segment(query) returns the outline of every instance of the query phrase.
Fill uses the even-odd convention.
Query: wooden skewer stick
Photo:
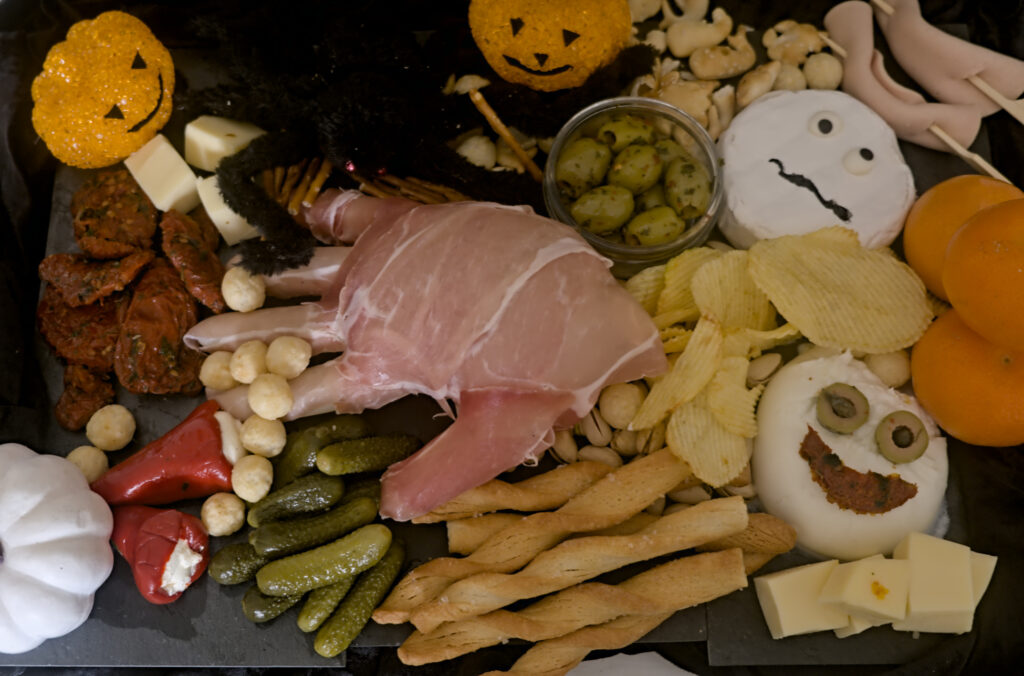
[[[982,78],[976,75],[971,75],[964,78],[971,84],[1024,125],[1024,100],[1011,100],[1003,95]],[[895,10],[886,0],[870,0],[877,8],[889,15],[894,14]]]
[[[473,88],[468,92],[473,103],[484,116],[493,129],[510,147],[534,179],[540,183],[543,179],[543,173],[514,137],[485,99],[478,89]]]
[[[971,166],[980,172],[1007,183],[1012,183],[1007,178],[980,155],[969,150],[957,141],[938,125],[933,124],[927,129],[949,147],[951,151]],[[825,33],[819,33],[835,54],[845,59],[846,55],[845,49],[833,40]]]

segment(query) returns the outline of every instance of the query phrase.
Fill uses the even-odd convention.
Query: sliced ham
[[[316,237],[328,243],[355,241],[324,297],[304,312],[304,334],[335,337],[322,342],[346,347],[341,357],[306,372],[292,383],[296,403],[288,417],[295,418],[332,408],[342,413],[377,408],[413,392],[431,396],[447,409],[454,403],[455,424],[410,458],[391,467],[383,477],[382,514],[400,521],[409,519],[540,454],[550,442],[552,426],[567,426],[587,414],[604,385],[662,373],[667,366],[658,335],[649,317],[608,272],[609,262],[597,254],[570,228],[534,214],[530,209],[472,202],[426,206],[398,199],[379,200],[355,193],[331,191],[320,198],[307,216]],[[228,340],[237,327],[228,315],[202,321],[189,337],[204,350]],[[243,389],[216,396],[223,406],[239,417],[248,413]],[[246,336],[258,331],[262,310],[246,318]],[[269,315],[265,330],[279,333],[281,314]]]

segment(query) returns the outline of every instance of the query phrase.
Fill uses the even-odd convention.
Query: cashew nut
[[[663,86],[657,94],[657,98],[673,105],[693,116],[703,127],[708,125],[708,109],[712,105],[710,96],[719,83],[712,81],[691,81],[681,80]]]
[[[669,25],[666,30],[666,36],[668,47],[674,56],[682,58],[690,55],[701,49],[717,45],[727,38],[732,30],[733,26],[732,18],[720,7],[712,11],[711,22],[703,21],[677,21]]]
[[[709,80],[724,79],[740,75],[753,67],[756,61],[756,55],[745,34],[751,29],[746,26],[740,26],[736,33],[727,38],[728,46],[720,45],[699,49],[690,56],[689,63],[690,70],[700,79]]]
[[[843,66],[839,59],[829,53],[824,52],[811,55],[803,66],[803,73],[806,79],[808,87],[815,89],[837,89],[842,82],[843,74]]]
[[[799,91],[807,88],[807,82],[803,71],[796,65],[781,62],[781,68],[778,76],[773,86],[773,90],[778,90]]]
[[[661,9],[663,13],[663,18],[658,28],[664,29],[671,24],[681,21],[689,21],[694,22],[703,20],[708,10],[709,4],[709,0],[682,0],[681,7],[682,11],[679,15],[673,11],[672,6],[673,3],[669,0],[661,0]]]
[[[654,49],[659,53],[663,53],[667,48],[667,36],[665,32],[660,30],[652,30],[647,33],[642,42]]]
[[[661,9],[661,0],[628,0],[632,23],[638,23],[644,21],[654,16]]]
[[[770,61],[746,73],[739,81],[736,92],[736,103],[741,110],[758,98],[771,90],[780,72],[782,64],[780,61]]]
[[[778,60],[796,65],[800,65],[805,62],[809,54],[819,52],[824,48],[825,42],[814,25],[805,23],[801,24],[791,20],[785,20],[764,32],[762,43],[766,49],[769,59]]]
[[[736,105],[735,88],[731,85],[725,85],[714,92],[711,96],[711,100],[717,114],[718,121],[723,130],[727,128],[735,115]]]
[[[713,141],[717,141],[722,132],[726,129],[722,126],[717,108],[713,105],[708,108],[707,112],[708,122],[706,126],[706,130]]]

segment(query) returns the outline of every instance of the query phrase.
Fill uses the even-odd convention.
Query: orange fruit
[[[972,216],[983,208],[1009,200],[1024,198],[1024,192],[1009,183],[981,175],[962,175],[944,181],[934,186],[921,195],[911,208],[905,221],[903,233],[903,246],[906,261],[920,277],[929,291],[943,300],[948,300],[942,282],[942,269],[948,243],[955,232]]]
[[[1016,350],[1024,350],[1024,198],[1001,203],[984,209],[971,218],[953,235],[947,248],[942,278],[948,299],[966,324],[989,341]]]
[[[933,322],[913,348],[911,354],[911,373],[914,392],[920,403],[948,434],[970,444],[999,447],[1024,444],[1024,352],[1011,350],[994,345],[967,327],[954,308],[946,312]]]

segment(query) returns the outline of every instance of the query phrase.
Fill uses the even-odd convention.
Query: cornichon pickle
[[[249,536],[249,541],[257,553],[268,558],[276,558],[311,548],[333,540],[361,526],[371,522],[377,517],[377,504],[371,497],[362,497],[334,508],[324,514],[298,519],[269,523],[252,531]]]
[[[341,581],[311,591],[299,613],[297,624],[301,631],[308,632],[315,631],[328,619],[348,592],[355,581],[356,575],[344,577]]]
[[[264,594],[254,585],[248,589],[242,600],[243,613],[251,622],[260,623],[272,620],[299,602],[302,598],[301,594],[286,596],[269,596]]]
[[[272,521],[323,510],[333,506],[342,498],[345,489],[343,480],[337,477],[327,476],[318,473],[304,476],[269,494],[254,505],[248,512],[247,519],[250,526],[257,527]]]
[[[381,524],[369,524],[329,544],[273,561],[262,567],[257,573],[256,578],[259,588],[263,593],[274,596],[293,595],[338,582],[345,576],[359,573],[375,565],[383,556],[391,542],[391,531]]]
[[[323,657],[334,657],[346,649],[365,626],[373,611],[387,594],[399,573],[404,561],[405,551],[401,541],[396,539],[378,564],[360,576],[351,590],[334,613],[323,625],[318,632],[314,642],[314,650]]]
[[[273,488],[279,488],[314,470],[316,452],[328,444],[348,439],[356,439],[370,434],[370,426],[361,416],[349,414],[333,415],[321,421],[304,423],[288,435],[285,447],[276,460],[275,467]]]
[[[382,470],[390,465],[407,457],[420,447],[421,443],[418,438],[406,435],[376,436],[338,442],[324,447],[317,453],[316,462],[317,468],[326,475],[339,475]]]
[[[671,161],[665,171],[664,182],[666,201],[684,219],[697,218],[707,211],[710,200],[710,179],[706,170],[701,163],[691,159],[678,158]]]
[[[248,542],[228,545],[217,551],[211,558],[208,568],[209,575],[217,582],[222,585],[233,585],[252,580],[258,570],[269,562],[269,558],[260,556]]]
[[[347,485],[345,494],[341,503],[345,503],[363,497],[368,497],[374,500],[379,510],[381,495],[381,486],[379,477],[373,476],[356,480],[351,482]]]

